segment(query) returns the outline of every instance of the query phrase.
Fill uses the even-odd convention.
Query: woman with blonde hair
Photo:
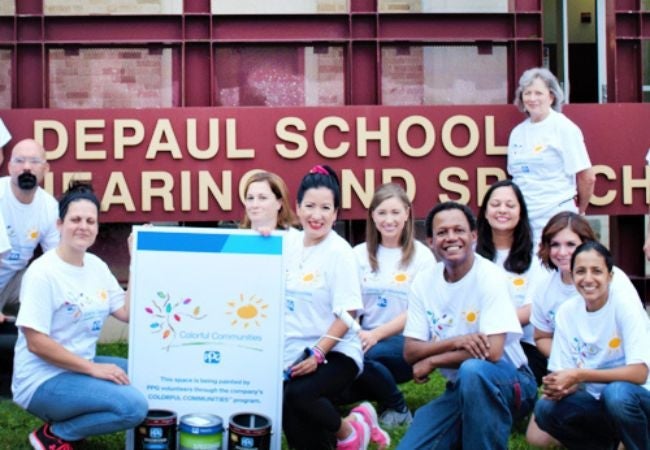
[[[386,429],[411,423],[412,416],[397,385],[413,379],[412,368],[403,358],[404,338],[402,334],[405,325],[408,302],[409,287],[416,274],[426,266],[434,262],[433,254],[426,246],[415,239],[413,214],[410,200],[402,187],[395,183],[382,184],[375,192],[368,209],[366,225],[366,241],[356,246],[354,250],[361,277],[361,287],[364,306],[359,334],[364,351],[364,371],[354,383],[350,394],[352,400],[366,399],[376,401],[382,411],[379,422]]]

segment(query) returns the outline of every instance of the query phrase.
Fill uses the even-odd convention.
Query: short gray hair
[[[516,105],[521,112],[527,113],[524,106],[522,98],[523,91],[528,87],[538,78],[543,81],[553,96],[554,100],[551,106],[555,111],[560,112],[564,99],[564,94],[557,79],[552,72],[545,68],[539,67],[526,70],[521,76],[519,80],[519,84],[515,92],[514,104]]]

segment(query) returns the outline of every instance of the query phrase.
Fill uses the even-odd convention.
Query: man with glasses
[[[39,186],[42,182],[49,168],[43,147],[37,142],[31,139],[26,139],[18,142],[13,148],[8,165],[9,176],[0,178],[0,213],[4,221],[11,248],[2,254],[0,265],[0,323],[5,321],[5,315],[14,317],[18,310],[20,285],[23,274],[36,249],[40,245],[44,252],[57,246],[59,239],[59,234],[57,229],[58,205],[54,197]]]

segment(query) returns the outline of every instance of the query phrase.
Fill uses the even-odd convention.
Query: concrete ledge
[[[99,343],[128,342],[128,330],[129,324],[119,321],[111,316],[109,316],[105,323],[99,338]]]

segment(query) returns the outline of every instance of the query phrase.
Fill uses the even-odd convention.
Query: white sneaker
[[[392,409],[387,409],[380,415],[379,422],[382,427],[390,429],[400,426],[406,425],[407,427],[412,422],[413,418],[411,413],[408,409],[404,412],[400,412]]]

